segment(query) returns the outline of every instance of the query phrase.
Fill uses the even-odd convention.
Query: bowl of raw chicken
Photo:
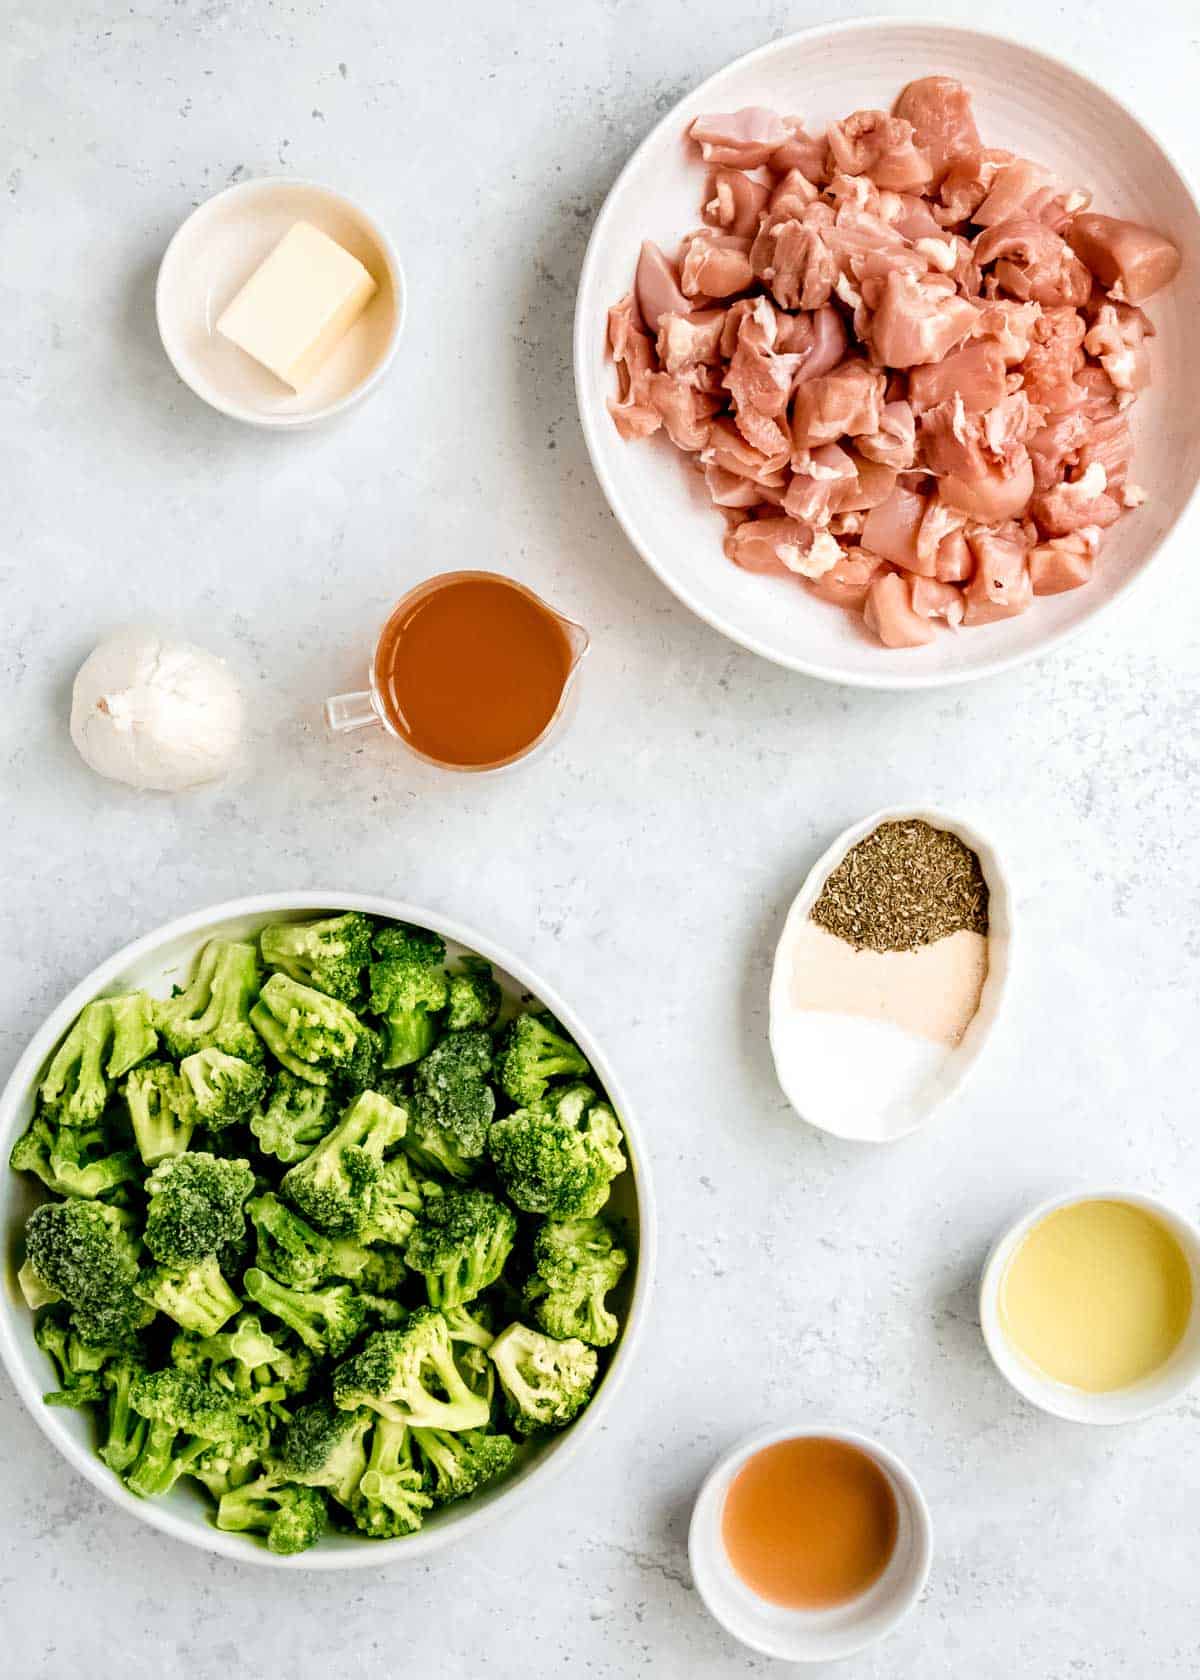
[[[1117,100],[1064,63],[1008,39],[941,25],[874,20],[807,31],[742,57],[685,98],[641,144],[614,185],[594,229],[581,276],[575,324],[575,373],[583,429],[601,485],[628,538],[677,597],[722,633],[770,660],[827,680],[881,688],[931,687],[991,674],[1045,651],[1088,624],[1146,571],[1183,519],[1200,477],[1200,206],[1186,179],[1146,127]]]

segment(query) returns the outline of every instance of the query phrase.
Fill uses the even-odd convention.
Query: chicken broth
[[[437,582],[393,616],[383,631],[375,656],[375,685],[389,723],[417,752],[445,764],[475,767],[503,763],[530,747],[553,720],[573,665],[572,647],[558,618],[522,588],[499,575],[465,574]]]
[[[729,1486],[722,1517],[722,1539],[731,1564],[744,1583],[762,1599],[791,1609],[822,1610],[859,1597],[881,1577],[896,1546],[899,1507],[890,1480],[873,1458],[848,1442],[819,1437],[799,1437],[764,1448],[747,1462]]]

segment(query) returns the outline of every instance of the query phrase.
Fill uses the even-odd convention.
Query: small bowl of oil
[[[980,1321],[987,1347],[997,1368],[1016,1391],[1038,1408],[1068,1421],[1115,1425],[1140,1419],[1176,1401],[1200,1376],[1200,1227],[1155,1197],[1126,1189],[1095,1189],[1062,1194],[1037,1205],[1002,1235],[985,1264],[980,1287]]]
[[[804,1425],[760,1431],[739,1443],[712,1468],[697,1497],[689,1532],[689,1558],[696,1587],[710,1613],[734,1637],[756,1651],[786,1662],[825,1662],[852,1655],[887,1635],[915,1605],[925,1587],[932,1556],[932,1519],[915,1477],[893,1453],[869,1437],[839,1427]]]

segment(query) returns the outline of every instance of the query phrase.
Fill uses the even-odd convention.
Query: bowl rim
[[[1005,1336],[999,1317],[999,1294],[1003,1276],[1019,1245],[1035,1226],[1055,1211],[1089,1201],[1113,1201],[1139,1208],[1160,1218],[1183,1249],[1194,1279],[1189,1332],[1200,1320],[1200,1225],[1174,1205],[1151,1192],[1125,1186],[1084,1184],[1051,1196],[1030,1207],[1000,1233],[989,1252],[979,1277],[978,1306],[981,1333],[993,1364],[1015,1392],[1042,1412],[1071,1423],[1110,1427],[1140,1421],[1177,1402],[1200,1379],[1200,1336],[1176,1361],[1177,1348],[1161,1371],[1130,1387],[1094,1393],[1075,1389],[1044,1374],[1022,1357]]]
[[[363,400],[382,380],[396,356],[404,328],[408,301],[407,279],[396,248],[378,217],[361,203],[329,185],[309,178],[264,174],[239,181],[202,200],[179,224],[163,251],[155,279],[155,318],[161,345],[177,376],[205,404],[227,417],[260,429],[280,431],[300,430],[332,418]],[[230,400],[217,386],[196,377],[196,372],[172,345],[172,335],[164,328],[166,281],[171,260],[187,229],[212,212],[216,205],[269,187],[307,190],[341,203],[366,226],[376,243],[388,269],[395,301],[394,321],[383,352],[370,374],[343,396],[319,409],[297,413],[265,414]]]
[[[1117,107],[1161,155],[1200,214],[1200,189],[1187,168],[1134,108],[1067,58],[1012,32],[979,28],[934,16],[879,14],[809,27],[781,36],[734,58],[681,96],[630,153],[607,193],[588,240],[577,286],[573,334],[573,365],[577,408],[590,461],[606,500],[623,533],[662,584],[695,615],[724,637],[777,665],[838,686],[898,692],[943,688],[989,678],[1041,657],[1094,626],[1119,601],[1127,600],[1200,504],[1199,478],[1174,518],[1148,550],[1139,566],[1112,595],[1098,600],[1086,616],[1045,635],[1036,645],[994,658],[969,669],[921,672],[851,672],[832,664],[772,649],[756,633],[735,627],[719,610],[705,605],[690,585],[657,559],[653,545],[643,537],[636,518],[604,460],[600,439],[600,414],[586,402],[587,370],[594,348],[595,321],[586,318],[585,297],[592,286],[619,192],[642,155],[678,126],[678,109],[734,70],[740,70],[787,49],[804,44],[814,47],[831,37],[907,28],[926,28],[975,41],[1019,48],[1095,90]]]
[[[582,1046],[621,1118],[638,1196],[638,1270],[623,1331],[596,1395],[583,1414],[524,1477],[484,1506],[467,1506],[440,1528],[393,1540],[351,1539],[353,1544],[323,1552],[320,1546],[295,1556],[281,1557],[237,1534],[184,1520],[153,1501],[140,1501],[128,1492],[93,1452],[61,1429],[16,1341],[13,1325],[28,1311],[8,1280],[0,1295],[0,1359],[32,1419],[65,1459],[117,1507],[173,1538],[230,1559],[275,1568],[326,1571],[382,1566],[420,1559],[472,1533],[548,1484],[552,1474],[560,1473],[607,1418],[630,1369],[646,1321],[656,1265],[657,1225],[651,1172],[645,1138],[624,1089],[599,1046],[555,988],[500,943],[478,934],[470,925],[420,905],[382,895],[328,889],[250,895],[213,904],[175,918],[128,943],[97,965],[66,994],[30,1039],[0,1095],[0,1141],[2,1145],[37,1072],[78,1011],[129,965],[171,941],[203,933],[214,924],[244,916],[301,910],[332,911],[357,910],[425,926],[483,956],[511,974],[558,1017]],[[0,1207],[8,1195],[7,1146],[2,1150],[6,1189],[0,1193]]]
[[[867,1433],[831,1421],[819,1421],[761,1428],[741,1438],[717,1459],[705,1476],[696,1495],[689,1524],[688,1541],[689,1561],[698,1594],[711,1616],[736,1640],[765,1656],[795,1663],[839,1661],[882,1641],[914,1609],[928,1581],[934,1550],[934,1527],[930,1508],[915,1474],[900,1456]],[[824,1437],[854,1446],[874,1460],[905,1495],[913,1521],[913,1558],[910,1577],[891,1613],[875,1631],[863,1634],[847,1629],[839,1650],[805,1655],[755,1631],[746,1621],[727,1615],[724,1602],[719,1609],[709,1589],[715,1584],[716,1567],[713,1558],[724,1553],[719,1534],[723,1500],[718,1497],[739,1467],[763,1449],[790,1439]]]

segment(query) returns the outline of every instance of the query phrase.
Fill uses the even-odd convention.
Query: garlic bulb
[[[229,769],[238,747],[242,728],[242,701],[231,675],[222,661],[195,645],[169,641],[152,628],[132,627],[121,631],[99,645],[82,665],[74,684],[70,729],[72,740],[86,763],[102,776],[141,788],[175,792],[218,778]]]

